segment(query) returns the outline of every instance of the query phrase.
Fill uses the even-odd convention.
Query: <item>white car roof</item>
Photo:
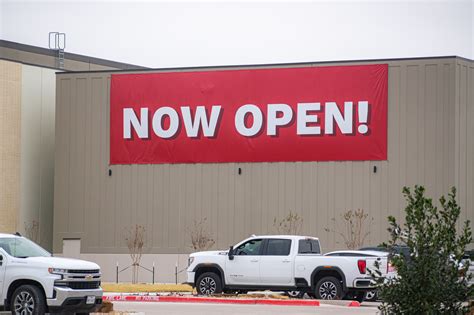
[[[0,233],[0,238],[18,238],[19,236],[12,234]]]
[[[272,238],[279,239],[277,238],[296,239],[311,239],[320,240],[316,237],[310,236],[290,235],[252,235],[248,238]]]

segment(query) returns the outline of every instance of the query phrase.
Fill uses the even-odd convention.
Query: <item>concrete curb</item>
[[[141,296],[119,295],[108,295],[103,297],[104,300],[114,302],[112,301],[133,302],[157,302],[192,303],[211,303],[224,304],[269,305],[294,306],[320,306],[320,301],[314,300],[287,300],[265,299],[238,299],[224,298],[202,297],[171,296]]]
[[[356,307],[360,307],[361,305],[362,304],[357,301],[341,300],[319,300],[321,304],[334,305],[339,306]]]

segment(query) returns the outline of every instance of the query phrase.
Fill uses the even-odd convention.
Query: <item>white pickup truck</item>
[[[225,251],[209,251],[193,253],[189,257],[187,273],[187,282],[196,288],[198,293],[205,295],[227,292],[258,290],[287,291],[302,291],[318,299],[340,299],[349,293],[357,299],[362,300],[366,291],[373,289],[373,284],[367,268],[374,268],[377,260],[381,271],[385,273],[388,266],[386,257],[323,256],[321,252],[319,240],[313,237],[281,235],[270,235],[266,236],[253,236],[231,247]]]
[[[0,234],[0,305],[5,310],[10,311],[14,314],[29,315],[41,315],[47,313],[78,313],[87,314],[96,310],[102,302],[101,275],[99,266],[94,263],[80,260],[52,257],[50,253],[31,241],[18,235]]]

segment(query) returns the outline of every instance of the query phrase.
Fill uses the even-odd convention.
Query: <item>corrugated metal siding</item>
[[[455,151],[455,161],[454,165],[455,171],[455,184],[458,189],[459,203],[463,211],[462,219],[474,221],[474,170],[474,96],[474,63],[462,60],[458,60],[456,64],[456,71],[455,110],[455,146],[460,149]]]
[[[248,163],[111,166],[112,176],[108,177],[109,143],[109,107],[110,73],[60,74],[57,81],[55,209],[54,251],[60,253],[63,238],[82,238],[83,253],[125,253],[124,231],[135,222],[147,228],[151,253],[177,253],[189,251],[189,229],[195,219],[206,217],[218,248],[224,248],[253,233],[273,233],[273,217],[282,218],[290,211],[297,211],[304,219],[302,233],[320,237],[325,250],[344,247],[340,237],[323,229],[336,227],[332,218],[339,219],[341,214],[349,209],[364,208],[374,219],[369,244],[377,244],[386,239],[387,215],[394,215],[400,219],[405,203],[400,191],[404,185],[424,184],[435,199],[456,183],[459,187],[465,218],[473,219],[472,203],[474,147],[472,136],[473,126],[466,120],[473,115],[472,85],[472,65],[454,58],[444,59],[389,61],[388,162],[344,162]],[[463,75],[461,64],[471,69]],[[465,77],[468,83],[456,84]],[[242,175],[238,175],[238,168],[242,168]]]

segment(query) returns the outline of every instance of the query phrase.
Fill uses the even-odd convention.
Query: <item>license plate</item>
[[[86,300],[86,304],[95,304],[95,296],[87,296]]]

